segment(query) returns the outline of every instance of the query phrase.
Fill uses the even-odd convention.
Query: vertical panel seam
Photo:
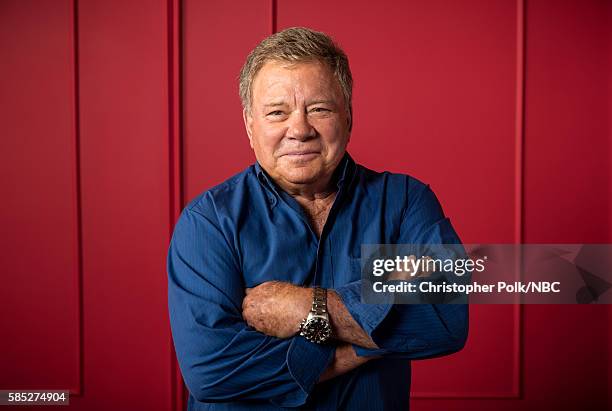
[[[75,396],[80,396],[84,395],[84,324],[83,281],[82,206],[80,152],[80,83],[78,15],[78,0],[72,0],[72,20],[73,25],[72,36],[72,43],[73,97],[73,109],[74,121],[73,126],[75,176],[74,187],[74,196],[76,216],[76,231],[75,235],[76,245],[76,280],[78,312],[78,388],[70,395]]]
[[[526,58],[526,0],[517,0],[517,19],[516,30],[517,34],[516,57],[516,94],[515,137],[515,228],[514,233],[515,243],[522,244],[524,240],[524,164],[525,116],[525,75],[526,68],[525,64]],[[515,306],[515,331],[514,335],[516,348],[514,361],[515,383],[514,389],[518,398],[522,398],[523,392],[523,343],[524,309],[521,303]],[[519,267],[519,273],[522,279],[522,256],[520,256]]]
[[[182,116],[181,93],[182,88],[181,61],[182,52],[181,45],[182,40],[181,35],[182,30],[181,9],[181,0],[167,0],[167,35],[168,69],[168,121],[169,197],[169,232],[168,243],[171,238],[175,223],[180,214],[183,204],[182,130],[181,123]],[[170,409],[175,411],[184,409],[184,401],[185,389],[176,356],[171,331],[169,344],[171,377],[170,386]]]

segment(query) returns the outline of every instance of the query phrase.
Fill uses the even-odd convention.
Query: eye
[[[277,116],[285,114],[280,110],[276,110],[271,112],[270,112],[266,115],[269,116]]]
[[[328,112],[332,111],[328,109],[323,107],[316,107],[310,110],[310,111],[314,113],[320,113]]]

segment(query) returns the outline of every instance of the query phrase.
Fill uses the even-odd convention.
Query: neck
[[[322,181],[323,180],[318,181],[314,184],[297,184],[278,181],[277,184],[286,192],[297,200],[310,201],[324,200],[334,196],[337,190],[331,176]]]

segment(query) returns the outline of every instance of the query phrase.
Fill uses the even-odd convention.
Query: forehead
[[[319,97],[335,98],[342,96],[340,85],[329,66],[317,60],[303,62],[267,61],[254,78],[252,89],[254,101],[263,98],[283,97],[289,94],[302,94],[306,97],[311,97],[316,94]]]

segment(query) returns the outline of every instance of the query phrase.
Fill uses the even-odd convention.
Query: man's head
[[[347,58],[343,51],[325,34],[302,28],[291,28],[264,39],[249,55],[240,75],[240,94],[244,109],[244,119],[251,146],[260,164],[276,181],[285,186],[315,185],[328,180],[343,156],[350,136],[352,80]]]

